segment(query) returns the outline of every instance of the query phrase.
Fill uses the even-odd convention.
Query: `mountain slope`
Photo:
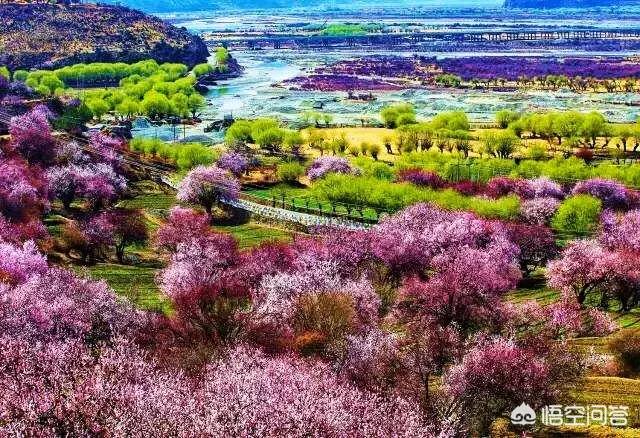
[[[0,65],[8,65],[11,69],[41,67],[48,68],[83,62],[113,61],[134,62],[142,59],[153,58],[160,62],[180,62],[191,66],[206,61],[209,53],[204,43],[200,38],[189,33],[184,29],[177,28],[159,19],[125,7],[101,5],[78,5],[20,4],[0,4]]]

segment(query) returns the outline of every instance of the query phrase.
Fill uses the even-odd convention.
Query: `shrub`
[[[481,193],[484,190],[481,184],[467,180],[463,180],[450,185],[450,189],[451,188],[463,195],[470,196],[474,196]]]
[[[575,152],[575,157],[584,160],[585,163],[589,163],[593,160],[594,156],[594,152],[590,149],[585,148],[581,148]]]
[[[27,79],[29,72],[25,70],[16,70],[13,74],[13,80],[23,82]]]
[[[533,144],[527,148],[526,153],[527,157],[533,160],[542,160],[547,157],[547,146],[540,144]]]
[[[377,162],[367,157],[358,157],[354,159],[353,158],[352,163],[360,169],[362,175],[372,177],[383,180],[392,180],[394,177],[394,172],[392,167],[385,163]]]
[[[269,151],[278,151],[281,147],[284,141],[286,133],[284,130],[276,127],[267,128],[267,129],[258,128],[254,126],[254,128],[252,132],[252,136],[257,144],[261,147]]]
[[[299,163],[294,161],[294,162],[283,163],[277,166],[277,175],[280,180],[290,183],[297,182],[300,177],[305,174],[305,168]]]
[[[209,165],[217,160],[219,152],[208,146],[198,143],[170,144],[157,139],[145,138],[135,138],[130,141],[129,146],[131,151],[146,155],[152,157],[168,161],[176,165],[182,171],[190,170],[195,167],[201,165]]]
[[[408,182],[421,187],[440,188],[444,187],[445,181],[439,176],[435,172],[425,171],[418,169],[406,169],[398,172],[397,179],[398,182]]]
[[[393,105],[387,106],[382,109],[381,114],[382,119],[386,127],[391,128],[395,128],[399,126],[408,124],[415,123],[415,110],[410,103],[400,103]]]
[[[202,63],[204,64],[199,64],[194,67],[192,71],[195,76],[198,77],[211,72],[214,70],[213,66],[207,63]]]
[[[513,111],[504,109],[506,110],[501,110],[496,113],[496,121],[500,127],[500,128],[505,129],[511,124],[516,121],[520,118],[519,114]]]
[[[454,190],[436,190],[425,188],[421,188],[405,183],[398,184],[369,177],[359,177],[341,174],[332,174],[317,182],[313,190],[316,195],[330,201],[365,206],[387,211],[397,211],[404,207],[421,202],[432,203],[444,209],[457,211],[466,210],[475,212],[481,216],[490,218],[513,219],[517,217],[520,207],[518,196],[509,196],[495,200],[477,197],[466,196]]]
[[[526,223],[534,225],[547,225],[556,212],[560,203],[557,199],[542,197],[523,201],[521,207],[520,213],[522,220]]]
[[[572,192],[574,194],[588,194],[601,200],[604,208],[617,209],[625,209],[629,207],[629,199],[627,189],[621,184],[617,182],[598,178],[595,178],[579,182],[574,188]]]
[[[485,190],[487,196],[494,198],[498,198],[504,196],[515,193],[520,181],[511,178],[505,177],[495,177],[488,181]]]
[[[633,374],[640,372],[640,329],[636,328],[630,329],[622,330],[612,336],[608,344],[609,348],[625,371]]]
[[[354,172],[354,170],[346,159],[344,158],[329,156],[323,156],[325,157],[320,157],[314,160],[307,170],[308,177],[312,180],[316,180],[322,178],[330,173],[338,173],[349,174]]]
[[[233,144],[238,142],[243,143],[250,143],[253,141],[252,132],[252,125],[250,121],[244,120],[238,120],[233,123],[227,130],[225,134],[225,142],[228,144]]]
[[[243,154],[236,152],[230,151],[232,152],[227,152],[221,155],[217,162],[217,166],[221,168],[229,171],[237,177],[241,176],[244,172],[248,170],[249,166],[249,161],[248,157]]]
[[[596,228],[598,224],[602,206],[601,201],[589,195],[575,195],[562,202],[559,207],[551,222],[552,228],[560,232],[567,232],[582,235],[586,235],[592,233]]]
[[[0,76],[1,76],[7,80],[8,80],[12,77],[11,76],[10,72],[6,66],[0,66]]]
[[[9,81],[2,75],[0,75],[0,100],[2,100],[5,96],[6,95],[9,88]]]
[[[546,178],[542,177],[523,181],[519,186],[517,191],[520,196],[524,198],[551,198],[562,199],[565,197],[565,193],[560,185]]]

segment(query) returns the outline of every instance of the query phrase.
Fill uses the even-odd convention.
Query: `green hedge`
[[[188,170],[199,165],[209,165],[215,162],[219,156],[219,151],[199,143],[167,143],[157,139],[140,138],[136,138],[131,141],[129,146],[131,151],[136,152],[151,157],[164,160],[174,164],[181,170]]]
[[[640,164],[628,164],[616,165],[610,162],[603,162],[588,166],[583,160],[573,157],[565,159],[559,157],[546,161],[523,160],[516,164],[516,160],[492,158],[464,159],[454,154],[442,153],[435,151],[405,153],[399,157],[395,166],[398,170],[409,168],[419,168],[436,172],[444,178],[450,180],[470,179],[475,181],[484,182],[498,175],[506,175],[515,177],[532,178],[543,176],[562,182],[576,181],[599,177],[618,181],[630,187],[640,187]]]
[[[515,196],[504,197],[496,200],[477,197],[465,196],[452,189],[442,190],[434,190],[417,187],[407,183],[395,183],[368,176],[358,176],[338,174],[331,174],[317,182],[312,189],[314,195],[330,202],[350,204],[356,206],[365,206],[384,211],[393,212],[419,202],[425,202],[432,203],[443,209],[474,212],[486,218],[513,219],[517,217],[520,207],[520,200]]]
[[[578,235],[589,235],[596,229],[599,223],[599,219],[602,208],[602,204],[600,200],[588,195],[577,195],[565,199],[560,205],[551,222],[551,226],[556,232],[573,234]]]

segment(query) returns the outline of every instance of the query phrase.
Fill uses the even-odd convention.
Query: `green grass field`
[[[246,249],[257,246],[263,243],[273,241],[286,242],[291,241],[293,236],[291,232],[284,230],[273,228],[257,223],[250,222],[246,224],[229,226],[215,226],[216,230],[232,234],[237,240],[240,249]]]
[[[515,303],[519,303],[530,300],[535,300],[544,305],[552,303],[560,298],[560,293],[547,287],[544,282],[544,278],[539,273],[537,278],[532,281],[533,285],[519,288],[508,294],[506,298]],[[628,312],[620,313],[618,303],[612,301],[608,311],[616,323],[622,328],[627,328],[640,327],[640,309],[634,309]],[[588,305],[593,306],[597,306],[598,302],[589,302]]]
[[[171,207],[177,203],[174,195],[163,193],[151,193],[147,194],[142,194],[131,199],[125,200],[119,203],[119,206],[126,208],[143,209],[150,212],[158,212],[163,213],[168,212]]]
[[[570,393],[571,399],[568,403],[580,405],[620,405],[629,406],[630,410],[629,418],[629,426],[640,428],[640,379],[602,376],[588,376]],[[529,300],[535,300],[543,304],[550,304],[560,298],[560,292],[547,288],[541,276],[533,280],[529,286],[519,288],[507,295],[507,299],[515,303],[519,303]],[[586,337],[569,340],[571,347],[588,354],[609,354],[607,337]],[[640,437],[640,429],[628,430],[623,435],[615,429],[601,428],[597,432],[584,430],[562,430],[552,428],[550,436],[557,436],[552,433],[562,433],[570,436],[627,437]],[[640,327],[640,308],[623,314],[617,311],[617,303],[612,303],[609,313],[621,328]]]
[[[344,205],[334,204],[325,200],[318,198],[313,194],[311,189],[303,187],[295,187],[291,185],[282,183],[273,186],[261,188],[249,187],[243,191],[248,194],[261,199],[271,205],[275,199],[275,207],[308,212],[312,214],[324,214],[335,211],[336,214],[352,217],[358,219],[361,213],[352,208],[349,213]],[[362,217],[369,219],[378,219],[378,214],[374,209],[366,207],[362,209]]]
[[[640,427],[640,419],[639,415],[640,403],[640,380],[617,377],[586,377],[578,389],[573,394],[576,404],[587,405],[618,405],[629,406],[630,410],[629,417],[629,425],[633,427]]]
[[[119,294],[129,299],[134,303],[144,309],[159,311],[169,311],[169,303],[162,295],[155,282],[155,276],[162,263],[155,249],[148,245],[128,247],[126,253],[128,257],[135,256],[146,262],[142,265],[121,265],[109,263],[102,263],[88,267],[77,267],[76,269],[96,279],[104,280]],[[177,204],[174,194],[162,192],[155,184],[148,181],[143,181],[132,184],[134,196],[119,203],[118,207],[139,209],[144,212],[151,235],[155,232],[167,215],[171,207]],[[293,237],[291,232],[252,222],[240,225],[214,227],[218,231],[230,233],[238,240],[238,244],[241,249],[247,249],[268,241],[290,241]],[[58,217],[51,217],[48,224],[51,231],[57,231],[60,221]]]
[[[127,298],[132,302],[144,310],[148,310],[165,312],[169,310],[169,303],[162,295],[155,283],[155,275],[157,271],[155,268],[112,264],[108,263],[101,263],[93,266],[77,268],[78,272],[87,274],[95,279],[103,280],[120,295]]]

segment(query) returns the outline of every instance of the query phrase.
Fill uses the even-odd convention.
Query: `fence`
[[[242,193],[241,198],[256,203],[266,206],[287,210],[304,214],[314,215],[324,217],[331,217],[370,225],[376,223],[383,217],[394,212],[374,208],[369,206],[352,204],[319,199],[311,195],[305,196],[291,196],[284,191],[280,193],[260,194],[260,191],[269,189],[270,187],[253,184],[249,185],[245,185],[246,190]]]

